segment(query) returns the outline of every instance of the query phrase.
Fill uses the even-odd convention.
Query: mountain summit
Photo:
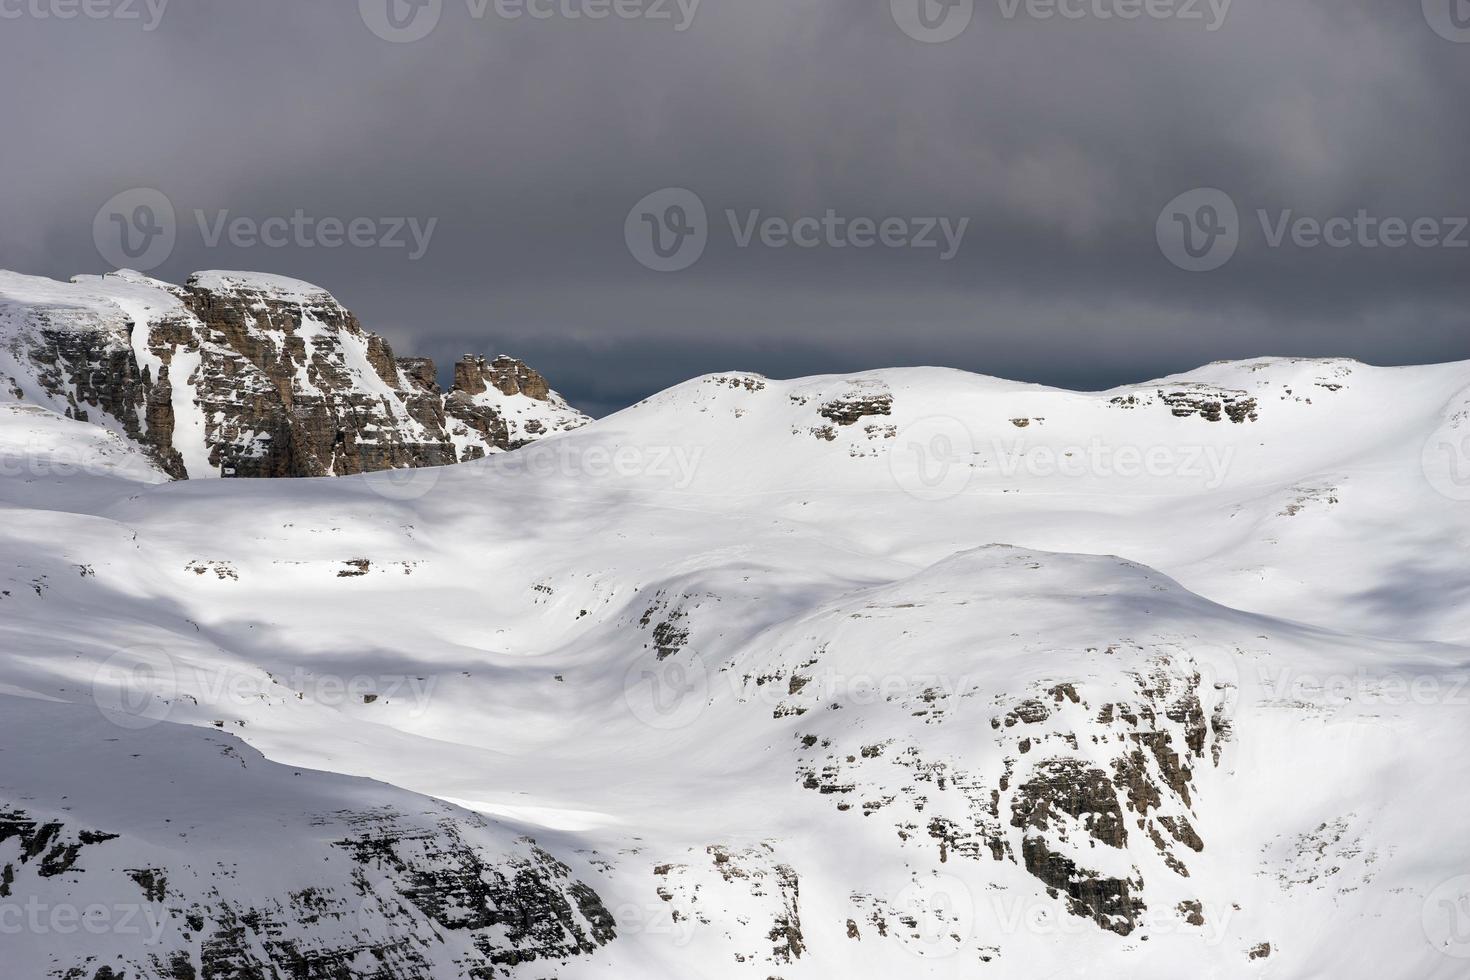
[[[159,468],[176,480],[220,476],[279,477],[340,476],[400,468],[447,465],[503,452],[590,421],[557,394],[540,374],[516,359],[467,356],[456,368],[453,389],[441,392],[432,360],[396,357],[386,340],[364,329],[356,316],[322,288],[266,273],[196,272],[182,288],[126,270],[100,277],[80,276],[67,283],[0,271],[0,399],[32,403],[109,429],[143,446]]]

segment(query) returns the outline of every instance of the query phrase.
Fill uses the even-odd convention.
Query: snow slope
[[[59,473],[38,462],[0,479],[0,682],[0,873],[11,867],[6,904],[108,908],[104,929],[81,942],[44,917],[5,937],[23,976],[740,978],[1112,976],[1462,978],[1469,962],[1470,841],[1460,830],[1470,767],[1456,748],[1470,732],[1470,363],[1387,370],[1345,361],[1268,360],[1220,365],[1106,393],[1074,393],[929,368],[782,382],[739,373],[696,379],[598,423],[477,463],[332,480],[171,483],[100,450],[93,426],[0,412],[0,442],[37,458],[80,455],[88,464]],[[119,908],[162,930],[122,932]]]

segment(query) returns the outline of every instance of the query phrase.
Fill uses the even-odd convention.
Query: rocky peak
[[[456,364],[454,390],[464,392],[471,396],[479,395],[493,388],[508,396],[522,395],[537,401],[550,401],[551,391],[544,377],[522,361],[503,355],[492,360],[467,354]]]
[[[417,357],[401,357],[397,359],[398,366],[411,381],[425,391],[437,394],[441,392],[437,379],[437,369],[433,360],[429,358]]]
[[[432,360],[397,357],[386,339],[365,330],[355,315],[323,288],[278,276],[233,272],[196,272],[182,288],[125,271],[99,278],[82,276],[68,284],[5,273],[0,278],[0,396],[43,404],[70,417],[102,424],[146,447],[163,470],[178,479],[216,476],[309,477],[450,464],[516,448],[550,433],[577,427],[589,421],[557,395],[538,372],[510,357],[466,357],[456,368],[456,389],[444,396],[437,383]]]
[[[465,356],[456,364],[454,384],[444,403],[451,436],[461,448],[462,459],[477,458],[497,449],[515,449],[556,432],[578,427],[586,421],[551,389],[543,376],[522,361],[503,355],[493,359],[477,356]]]

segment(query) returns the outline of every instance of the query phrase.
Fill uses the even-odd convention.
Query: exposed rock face
[[[774,844],[766,842],[739,850],[720,844],[709,845],[702,856],[691,850],[689,863],[673,862],[655,866],[656,894],[668,907],[676,935],[720,923],[724,947],[737,963],[762,964],[772,969],[799,961],[807,951],[801,916],[800,876],[792,866],[779,860]],[[724,910],[733,905],[749,911],[733,921]]]
[[[0,372],[8,397],[39,402],[78,419],[100,423],[147,447],[161,468],[175,478],[337,476],[399,468],[444,465],[518,448],[549,433],[577,427],[588,421],[555,393],[540,374],[513,358],[466,358],[456,369],[456,386],[446,397],[437,384],[432,360],[396,357],[386,340],[365,330],[355,316],[323,289],[269,275],[213,272],[194,274],[183,288],[125,272],[66,284],[0,273]]]
[[[101,956],[80,950],[58,960],[74,964],[62,976],[88,980],[106,976],[151,978],[155,980],[247,978],[305,980],[362,976],[365,963],[383,980],[428,980],[442,976],[495,977],[511,965],[542,960],[561,961],[591,953],[617,937],[614,919],[594,890],[574,877],[566,865],[530,840],[521,840],[506,854],[486,845],[486,824],[444,818],[434,822],[389,810],[337,813],[316,821],[346,824],[350,835],[327,846],[311,842],[323,871],[320,885],[273,894],[245,894],[230,872],[178,863],[168,868],[117,868],[108,842],[132,843],[115,834],[72,829],[59,822],[38,823],[19,810],[0,810],[0,847],[15,837],[21,849],[2,869],[0,898],[19,887],[28,897],[38,889],[31,876],[63,879],[57,888],[81,887],[91,871],[105,889],[129,879],[148,906],[132,932],[120,926],[109,957],[126,963],[125,972],[108,973]],[[135,909],[137,898],[119,887],[115,909]],[[444,952],[446,935],[465,953],[452,964]]]
[[[1107,641],[1087,648],[1075,675],[1049,674],[1003,694],[966,676],[926,675],[920,667],[870,700],[836,701],[829,677],[842,676],[840,643],[812,645],[804,634],[760,673],[743,679],[743,698],[774,709],[774,718],[802,718],[796,731],[795,776],[798,785],[872,828],[886,828],[902,846],[946,866],[977,862],[1015,866],[1069,915],[1117,936],[1142,935],[1161,916],[1189,900],[1195,859],[1209,844],[1199,825],[1203,772],[1218,767],[1232,736],[1236,686],[1227,670],[1233,653],[1160,639]],[[926,623],[943,623],[945,604],[905,589],[841,608],[844,620],[892,631],[894,617],[916,616]],[[941,748],[944,731],[983,698],[989,707],[989,746],[981,755]],[[1047,564],[1025,553],[1005,557],[1006,568],[1046,575]],[[830,718],[839,703],[838,716],[861,710],[864,724],[839,728]],[[962,936],[953,946],[988,955]],[[878,895],[871,907],[897,898]],[[982,741],[967,733],[964,746]],[[894,916],[878,916],[891,928]]]
[[[481,357],[467,355],[456,365],[454,390],[462,391],[471,396],[479,395],[492,386],[507,396],[522,394],[534,399],[544,401],[550,396],[550,390],[546,381],[540,374],[521,362],[505,356],[498,357],[491,361]]]
[[[1259,402],[1245,391],[1229,390],[1197,383],[1187,383],[1170,390],[1160,389],[1153,395],[1132,394],[1111,399],[1111,405],[1124,409],[1133,409],[1162,403],[1176,419],[1198,417],[1210,422],[1219,422],[1227,418],[1234,424],[1259,421]]]
[[[0,974],[61,980],[489,980],[511,976],[550,976],[569,961],[591,955],[618,937],[615,919],[597,892],[597,870],[488,818],[379,783],[280,766],[226,735],[171,724],[128,732],[84,711],[61,708],[69,732],[44,749],[24,734],[42,714],[25,704],[4,721],[7,757],[0,761],[0,903],[11,909]],[[30,925],[53,908],[91,908],[105,927],[73,930]],[[156,770],[139,766],[114,783],[85,772],[85,758],[103,758],[103,771],[117,772],[145,757],[161,761]],[[63,807],[36,804],[37,788],[49,781]],[[46,972],[9,969],[16,957],[22,963],[48,962]],[[220,809],[203,818],[199,800],[221,801]]]
[[[586,420],[571,412],[549,412],[537,410],[534,406],[563,404],[542,375],[522,362],[503,355],[492,360],[467,355],[456,364],[454,386],[444,402],[448,431],[460,450],[462,459],[478,458],[489,452],[518,448],[554,432],[580,426]]]

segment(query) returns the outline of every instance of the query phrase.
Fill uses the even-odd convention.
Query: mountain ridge
[[[166,942],[117,929],[74,943],[44,922],[6,941],[24,975],[86,980],[272,977],[300,980],[605,980],[610,977],[731,980],[1072,975],[1454,979],[1470,953],[1446,910],[1469,898],[1470,843],[1461,832],[1470,712],[1470,363],[1387,370],[1347,362],[1255,360],[1096,394],[1036,388],[940,369],[901,369],[780,381],[734,372],[697,378],[605,419],[464,464],[306,480],[168,482],[124,436],[32,404],[0,404],[0,781],[0,875],[22,908],[138,907]],[[254,792],[263,824],[239,812]]]
[[[357,318],[325,290],[296,280],[260,273],[201,272],[178,287],[125,270],[99,277],[79,276],[67,283],[0,272],[0,398],[37,403],[83,421],[94,421],[143,446],[172,478],[326,476],[455,463],[510,449],[587,422],[531,368],[509,356],[490,359],[468,355],[456,366],[456,383],[447,393],[440,390],[432,363],[422,358],[398,358],[384,339],[363,329]]]

